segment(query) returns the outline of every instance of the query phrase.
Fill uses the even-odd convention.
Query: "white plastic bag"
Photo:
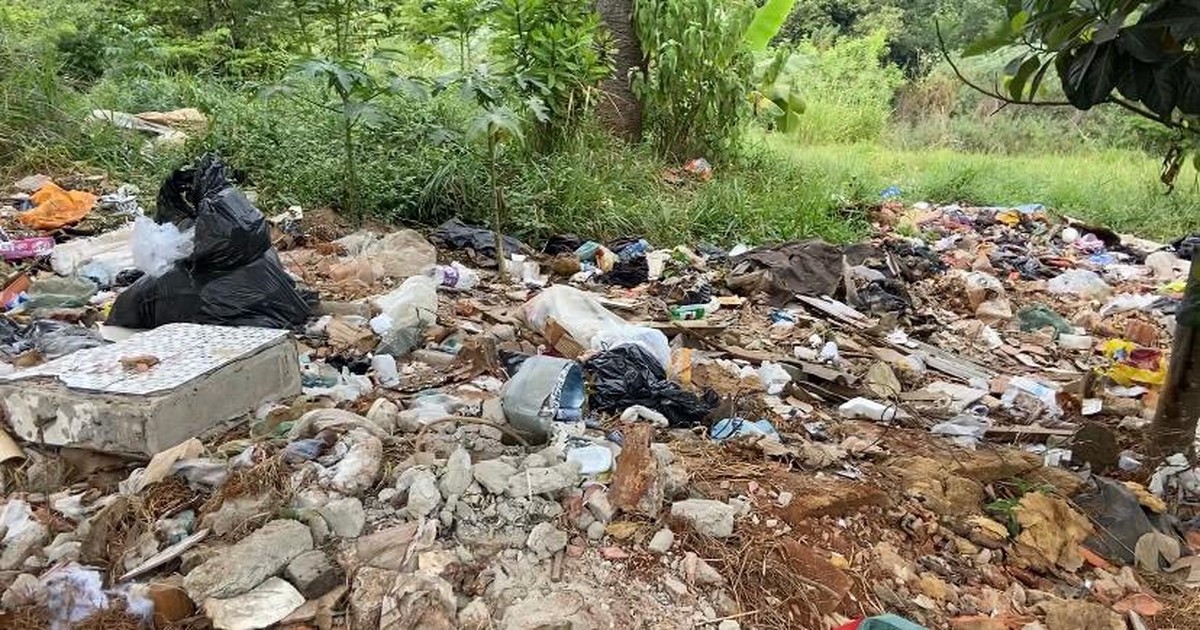
[[[383,338],[376,352],[400,356],[405,355],[417,346],[426,327],[435,322],[438,302],[434,280],[424,275],[410,276],[395,290],[372,300],[382,313],[370,321],[371,329]]]
[[[565,285],[554,285],[541,292],[524,306],[525,319],[537,330],[544,333],[549,320],[553,319],[561,326],[579,343],[595,350],[603,350],[626,344],[639,345],[657,359],[664,369],[670,364],[670,350],[668,341],[661,331],[632,325],[605,308],[594,295]]]
[[[1086,299],[1099,299],[1111,295],[1112,291],[1111,287],[1093,271],[1079,269],[1070,269],[1051,279],[1047,283],[1047,291],[1053,294],[1070,294]]]
[[[140,270],[153,277],[158,277],[167,271],[178,261],[191,255],[194,247],[194,227],[181,232],[173,223],[158,224],[148,217],[140,214],[135,220],[131,240],[131,245],[134,264]]]

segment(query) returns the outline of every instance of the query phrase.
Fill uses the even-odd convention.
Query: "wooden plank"
[[[1008,441],[1030,441],[1039,442],[1051,437],[1058,437],[1067,438],[1072,437],[1078,429],[1049,428],[1037,426],[1004,425],[1006,426],[994,426],[987,429],[985,433],[985,437],[993,439]]]

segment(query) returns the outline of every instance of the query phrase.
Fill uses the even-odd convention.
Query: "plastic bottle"
[[[381,314],[370,321],[371,329],[381,336],[381,343],[375,352],[397,356],[404,356],[418,345],[426,327],[435,322],[438,302],[434,281],[431,277],[421,275],[408,278],[397,289],[374,300],[375,305],[380,308]]]
[[[896,406],[884,404],[861,397],[856,397],[839,406],[839,411],[844,417],[853,418],[864,418],[873,420],[890,422],[896,417],[897,411]]]
[[[480,279],[478,274],[473,270],[454,261],[451,265],[435,265],[426,270],[426,275],[433,279],[439,286],[453,290],[464,291],[469,290],[478,285]]]

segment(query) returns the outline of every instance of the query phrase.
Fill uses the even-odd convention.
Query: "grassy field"
[[[775,136],[763,140],[771,149],[787,156],[799,172],[820,173],[826,182],[838,182],[841,188],[881,190],[891,185],[900,186],[905,201],[959,202],[992,205],[1014,205],[1039,202],[1060,213],[1151,238],[1171,239],[1200,229],[1200,189],[1196,171],[1189,166],[1179,177],[1176,189],[1169,194],[1158,180],[1159,164],[1142,152],[1111,150],[1060,155],[1018,156],[960,153],[944,149],[913,151],[900,151],[873,144],[803,146]]]

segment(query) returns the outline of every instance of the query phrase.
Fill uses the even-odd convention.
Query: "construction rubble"
[[[213,155],[171,176],[156,197],[102,180],[55,181],[34,175],[0,191],[5,265],[0,343],[0,490],[0,628],[102,629],[707,628],[1102,630],[1200,627],[1200,473],[1183,453],[1157,457],[1145,445],[1168,363],[1174,322],[1200,235],[1158,244],[1051,214],[1043,207],[979,208],[880,200],[870,238],[848,246],[808,240],[762,246],[658,248],[636,236],[603,243],[562,234],[537,247],[454,219],[429,232],[346,227],[332,214],[294,209],[268,220]]]

